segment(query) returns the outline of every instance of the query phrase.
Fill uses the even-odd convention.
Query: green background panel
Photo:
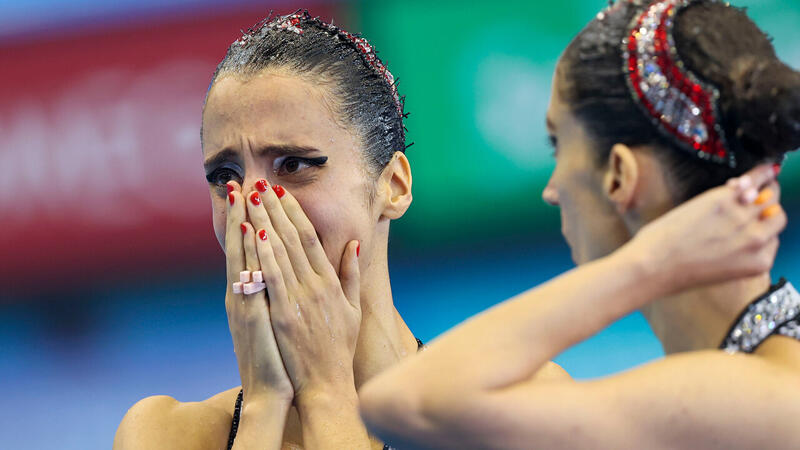
[[[414,203],[408,215],[394,225],[393,234],[407,248],[454,243],[464,240],[491,240],[497,238],[556,239],[560,223],[557,210],[542,203],[541,192],[554,165],[546,139],[544,119],[550,95],[551,76],[559,55],[574,36],[605,5],[604,1],[571,0],[558,2],[506,1],[435,1],[383,0],[351,3],[357,28],[374,44],[399,81],[401,94],[406,95],[408,138],[414,144],[408,151],[414,174]],[[800,64],[800,2],[784,0],[750,1],[735,3],[748,8],[753,19],[774,37],[779,56],[797,68]],[[800,167],[790,159],[782,180],[790,198],[800,190],[792,178],[800,173]]]

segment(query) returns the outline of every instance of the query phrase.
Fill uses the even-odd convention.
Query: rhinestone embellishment
[[[673,36],[674,19],[680,10],[692,4],[695,0],[659,0],[654,2],[632,21],[629,33],[623,41],[623,71],[627,74],[626,79],[634,99],[662,132],[677,141],[681,147],[704,159],[735,167],[736,163],[734,156],[727,148],[724,133],[719,123],[717,107],[720,92],[715,87],[698,79],[679,58]]]
[[[378,57],[375,50],[369,42],[361,36],[350,33],[318,18],[312,18],[307,10],[300,10],[292,14],[277,17],[273,19],[267,19],[254,28],[250,29],[233,43],[246,48],[253,40],[253,36],[263,29],[286,31],[299,35],[303,35],[304,27],[313,26],[325,29],[333,35],[343,39],[353,45],[364,62],[388,84],[396,108],[401,118],[406,116],[403,112],[403,101],[398,92],[394,77],[383,62]]]
[[[720,348],[729,353],[744,352],[750,353],[771,335],[778,334],[793,338],[800,339],[800,295],[789,282],[782,281],[782,286],[760,298],[749,305],[731,329]]]

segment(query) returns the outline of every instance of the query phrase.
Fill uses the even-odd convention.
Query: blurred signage
[[[78,31],[39,33],[33,41],[18,40],[0,47],[0,166],[0,224],[0,293],[49,292],[62,288],[83,286],[95,280],[110,280],[176,269],[180,272],[200,271],[219,266],[222,256],[212,232],[208,193],[203,174],[199,134],[202,104],[213,71],[229,44],[244,30],[268,14],[268,10],[252,10],[172,19],[152,18],[145,22],[88,33]],[[314,15],[332,16],[331,5],[311,9]]]

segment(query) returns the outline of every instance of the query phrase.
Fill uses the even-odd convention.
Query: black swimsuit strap
[[[229,436],[227,449],[232,450],[233,444],[238,431],[241,414],[241,410],[243,398],[243,389],[240,389],[235,404],[234,412]],[[424,344],[420,339],[416,338],[418,346],[418,351],[424,350]],[[387,444],[384,444],[384,450],[393,450],[393,448]]]

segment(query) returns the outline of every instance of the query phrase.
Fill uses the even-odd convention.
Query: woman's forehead
[[[212,150],[237,146],[242,139],[248,139],[285,144],[327,148],[331,143],[352,141],[352,135],[335,120],[334,112],[326,100],[323,88],[315,86],[301,78],[279,74],[263,74],[247,78],[230,76],[219,79],[210,91],[203,116],[203,135],[204,149]]]

